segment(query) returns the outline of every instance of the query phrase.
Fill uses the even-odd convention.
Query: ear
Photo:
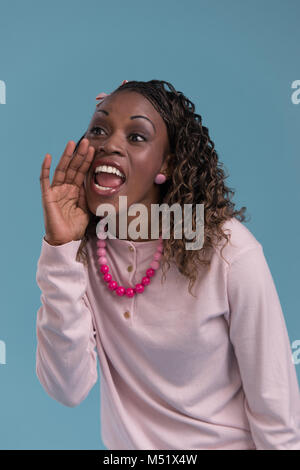
[[[165,158],[163,163],[160,169],[160,172],[166,175],[167,179],[171,178],[170,177],[169,167],[169,163],[172,158],[174,158],[174,154],[168,154]]]

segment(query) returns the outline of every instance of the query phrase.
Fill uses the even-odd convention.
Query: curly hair
[[[182,239],[175,239],[170,229],[170,239],[163,239],[164,252],[161,259],[162,281],[166,280],[166,272],[170,267],[170,260],[174,261],[180,273],[189,279],[188,291],[192,295],[191,290],[197,278],[199,265],[210,267],[211,259],[204,259],[204,255],[210,254],[222,238],[226,238],[226,244],[222,247],[221,255],[223,259],[222,252],[231,237],[222,231],[222,226],[226,220],[236,217],[242,222],[246,221],[244,213],[247,207],[242,207],[239,211],[235,209],[235,205],[231,200],[235,192],[224,184],[227,176],[222,168],[223,164],[219,160],[214,143],[210,138],[208,128],[202,124],[202,117],[195,112],[195,105],[181,92],[176,90],[169,82],[157,80],[144,81],[129,81],[115,89],[111,94],[124,91],[132,91],[140,93],[148,99],[161,116],[166,124],[172,158],[169,159],[167,172],[170,176],[160,188],[161,194],[160,203],[166,203],[169,207],[176,202],[183,208],[185,204],[192,204],[192,217],[193,231],[196,226],[196,204],[204,204],[204,240],[201,250],[186,250],[184,245],[187,241],[183,232]],[[95,236],[96,228],[99,218],[89,211],[90,219],[83,238],[78,250],[76,259],[87,265],[87,253],[84,249],[90,236]],[[80,142],[86,135],[85,133],[77,143],[74,151],[74,155]],[[174,230],[174,222],[171,211],[171,226]],[[171,91],[165,90],[165,83]]]

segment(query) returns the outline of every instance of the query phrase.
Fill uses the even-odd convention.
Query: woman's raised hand
[[[45,240],[52,245],[61,245],[74,240],[78,240],[82,239],[89,221],[89,216],[84,186],[83,184],[85,176],[90,166],[94,156],[94,147],[90,146],[88,139],[84,138],[80,143],[74,156],[73,153],[76,145],[73,141],[69,141],[55,170],[52,183],[51,185],[49,179],[51,160],[51,155],[47,153],[44,159],[41,170],[40,179],[45,228]]]

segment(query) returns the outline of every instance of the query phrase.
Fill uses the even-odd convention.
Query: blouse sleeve
[[[299,387],[288,334],[280,302],[273,279],[263,252],[262,245],[258,242],[257,246],[251,248],[238,255],[232,262],[228,272],[228,295],[230,311],[229,320],[229,333],[239,367],[245,396],[245,408],[254,442],[258,450],[284,449],[289,450],[300,450],[300,400]]]
[[[41,384],[50,397],[67,406],[74,407],[81,403],[86,397],[98,378],[97,367],[96,334],[92,318],[92,314],[86,297],[87,275],[84,265],[76,260],[76,254],[80,244],[80,240],[57,246],[49,245],[43,237],[41,252],[37,267],[36,280],[42,293],[40,299],[42,304],[37,313],[36,326],[37,341],[36,358],[36,374]]]

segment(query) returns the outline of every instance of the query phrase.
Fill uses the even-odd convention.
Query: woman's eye
[[[142,138],[145,142],[146,139],[142,136],[139,134],[132,134],[130,135],[142,137]],[[139,142],[141,142],[140,140]]]
[[[104,130],[100,127],[93,127],[90,131],[91,134],[96,134],[96,132],[93,131],[100,130]],[[141,135],[136,133],[132,133],[134,134],[131,134],[131,136],[137,136],[142,138],[143,139],[142,141],[147,141],[146,140],[145,137],[144,137]],[[101,135],[102,134],[98,134],[98,132],[97,135]],[[142,140],[137,141],[140,142],[142,142],[140,141]]]
[[[98,127],[93,127],[90,132],[91,134],[95,134],[94,133],[93,131],[97,129],[104,130],[102,128]]]

